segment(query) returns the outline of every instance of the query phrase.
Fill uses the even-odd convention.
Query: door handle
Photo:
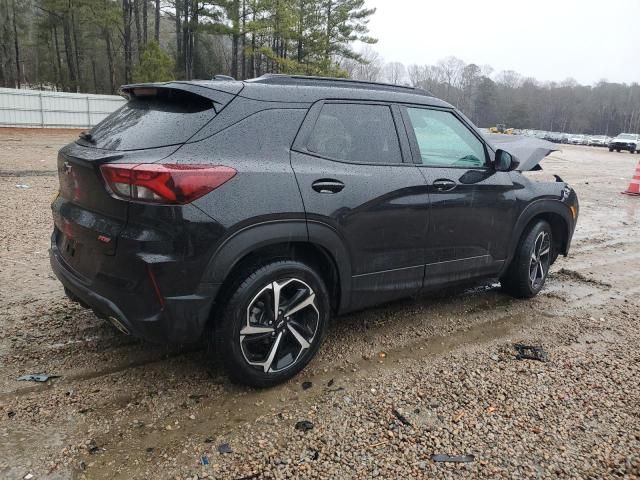
[[[438,179],[433,182],[433,186],[435,190],[439,192],[443,192],[450,191],[456,188],[457,184],[453,180],[447,179]]]
[[[326,194],[331,194],[340,192],[345,186],[343,183],[337,180],[329,179],[320,179],[313,182],[312,187],[316,192]]]

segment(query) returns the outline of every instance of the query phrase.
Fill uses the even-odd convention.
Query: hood
[[[494,150],[501,149],[511,154],[518,160],[519,164],[516,170],[518,171],[541,170],[539,163],[547,156],[553,152],[559,150],[556,145],[550,142],[536,138],[531,137],[515,136],[496,134],[486,134],[485,136],[492,147],[493,145]]]

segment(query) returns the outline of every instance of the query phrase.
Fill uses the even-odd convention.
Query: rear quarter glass
[[[123,106],[110,115],[90,131],[90,137],[81,138],[78,142],[84,146],[117,151],[147,149],[185,143],[204,126],[214,118],[216,114],[234,96],[219,92],[220,101],[177,89],[165,88],[156,88],[153,95],[135,96]]]

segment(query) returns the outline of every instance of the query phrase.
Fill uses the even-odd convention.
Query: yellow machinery
[[[498,124],[494,127],[490,127],[489,130],[490,133],[499,133],[511,135],[513,134],[513,128],[506,128],[506,124]]]

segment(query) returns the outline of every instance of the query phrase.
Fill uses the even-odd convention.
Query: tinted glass
[[[412,108],[407,108],[408,113],[417,141],[423,164],[435,166],[474,167],[484,166],[486,160],[484,147],[481,141],[458,119],[450,112],[435,110]]]
[[[379,163],[383,164],[398,163],[402,161],[397,133],[389,106],[349,104],[325,104],[323,108],[307,145],[308,150],[329,158],[356,163]]]
[[[158,89],[155,95],[136,97],[106,118],[90,131],[91,137],[81,142],[86,145],[104,149],[117,150],[129,150],[151,148],[184,143],[216,115],[212,101],[200,96],[177,90],[167,89]]]

